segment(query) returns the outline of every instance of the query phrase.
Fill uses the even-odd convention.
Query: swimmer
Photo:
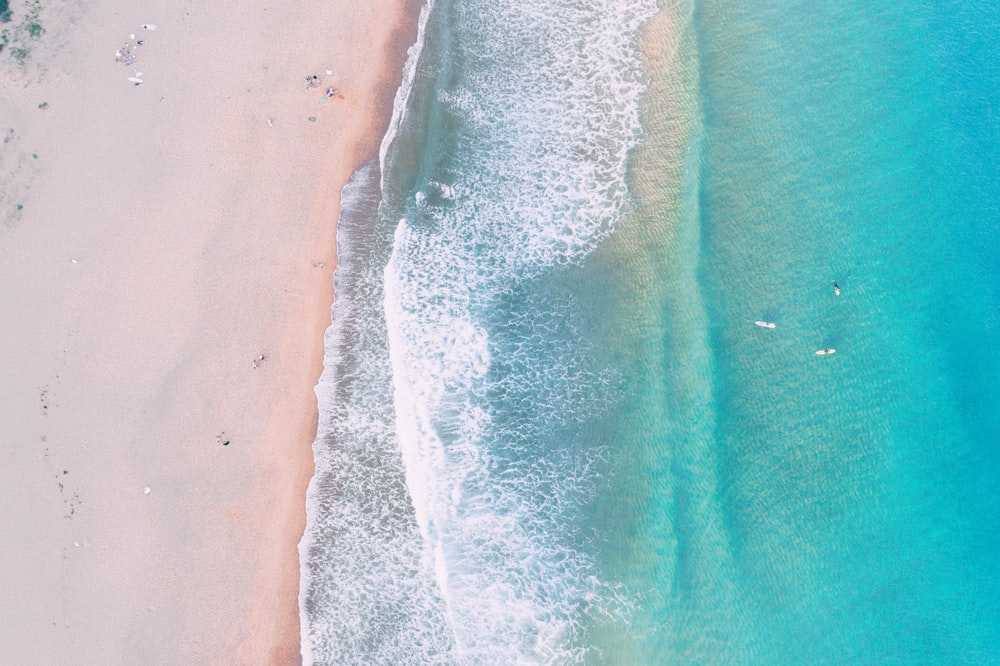
[[[841,290],[837,282],[835,280],[833,283],[835,293],[836,297],[841,295]]]

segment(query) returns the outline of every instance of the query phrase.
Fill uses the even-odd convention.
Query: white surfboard
[[[820,349],[822,350],[818,350],[814,353],[817,355],[831,355],[836,353],[836,349]]]
[[[774,329],[776,324],[760,320],[753,322],[758,326],[770,329]]]
[[[133,77],[128,77],[128,79],[127,80],[137,85],[144,83],[144,82],[141,78]]]

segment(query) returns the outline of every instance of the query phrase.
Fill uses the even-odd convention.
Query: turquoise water
[[[632,2],[437,2],[429,10],[381,155],[345,190],[333,325],[327,337],[327,370],[317,389],[322,413],[303,556],[303,646],[311,663],[1000,663],[1000,503],[995,492],[1000,438],[1000,355],[991,348],[1000,330],[1000,109],[1000,10],[984,2],[674,3],[667,7]]]
[[[637,226],[669,222],[667,231],[638,243],[650,252],[698,254],[696,261],[672,256],[662,294],[647,299],[647,328],[618,343],[647,350],[632,360],[639,369],[659,358],[663,368],[655,380],[634,383],[643,408],[621,419],[635,433],[629,448],[657,451],[638,474],[623,471],[636,489],[618,494],[626,513],[642,507],[646,519],[635,519],[639,557],[617,561],[624,577],[637,570],[659,584],[646,598],[648,636],[621,649],[641,661],[797,663],[992,663],[1000,660],[996,442],[1000,442],[1000,356],[990,348],[1000,329],[996,277],[1000,272],[998,62],[1000,10],[986,3],[755,3],[739,9],[725,2],[702,2],[678,10],[678,21],[690,20],[693,36],[682,56],[698,74],[688,93],[653,89],[647,103],[650,119],[670,115],[669,102],[688,102],[689,185],[663,213],[638,217]],[[622,248],[607,261],[631,264],[620,272],[665,271],[619,238]],[[632,173],[648,187],[661,151],[639,150]],[[624,293],[622,311],[644,316]],[[752,325],[755,319],[775,322],[773,331]],[[821,348],[837,348],[834,356],[814,356]]]

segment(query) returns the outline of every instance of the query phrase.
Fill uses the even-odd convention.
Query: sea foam
[[[399,442],[415,514],[434,568],[458,658],[474,663],[568,663],[584,657],[588,651],[587,628],[594,616],[620,612],[627,604],[618,590],[602,579],[579,523],[581,509],[592,499],[592,471],[599,449],[580,449],[571,428],[553,429],[552,424],[580,422],[602,407],[568,386],[584,386],[600,396],[606,378],[588,370],[560,318],[567,313],[555,303],[529,297],[535,282],[566,264],[579,264],[612,231],[626,206],[625,168],[629,150],[641,135],[637,104],[644,87],[633,44],[640,26],[656,5],[624,8],[623,3],[519,3],[449,5],[450,58],[441,58],[434,117],[423,172],[394,232],[392,253],[384,273],[385,305]],[[500,310],[519,308],[508,296],[521,291],[520,306],[542,306],[526,315],[535,324],[512,335],[512,325],[493,316]]]
[[[616,379],[611,370],[592,367],[571,298],[546,286],[552,273],[579,264],[610,234],[627,207],[625,169],[629,151],[641,135],[637,104],[645,86],[635,47],[639,27],[657,10],[655,2],[437,2],[424,8],[379,161],[355,175],[345,193],[338,237],[337,299],[327,340],[326,369],[317,389],[322,417],[314,450],[318,469],[309,490],[309,522],[301,545],[303,653],[306,663],[576,663],[594,650],[588,635],[592,623],[627,612],[628,595],[602,577],[581,511],[593,501],[596,464],[606,452],[581,440],[580,427],[613,404]]]

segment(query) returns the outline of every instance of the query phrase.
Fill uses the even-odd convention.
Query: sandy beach
[[[329,322],[339,191],[354,169],[374,154],[386,126],[407,48],[413,41],[419,3],[405,0],[215,4],[153,2],[138,6],[104,0],[83,9],[67,3],[11,4],[11,21],[0,25],[13,38],[0,55],[0,246],[0,488],[1,661],[8,663],[286,664],[299,662],[298,555],[317,416],[313,387],[321,371],[323,332]]]

